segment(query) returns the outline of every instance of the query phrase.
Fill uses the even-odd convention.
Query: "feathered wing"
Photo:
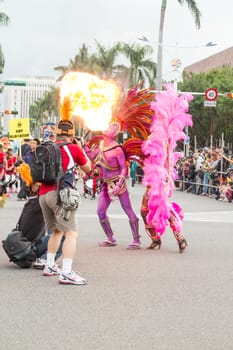
[[[96,135],[92,137],[91,137],[89,141],[88,140],[87,144],[89,148],[93,148],[98,147],[101,140],[103,140],[103,136],[101,135]]]
[[[170,203],[169,198],[173,195],[174,182],[177,177],[177,173],[175,167],[177,161],[182,154],[174,151],[177,145],[177,141],[185,138],[186,136],[183,130],[186,125],[192,126],[192,116],[188,113],[189,102],[193,97],[189,94],[185,94],[178,96],[172,84],[168,84],[165,91],[156,95],[156,102],[150,104],[155,113],[153,117],[151,128],[151,133],[147,141],[144,142],[142,148],[145,155],[144,166],[144,176],[143,183],[150,188],[149,195],[149,203],[148,201],[149,212],[147,217],[148,223],[154,225],[158,234],[163,234],[166,228],[171,211],[179,219],[180,217],[176,209],[180,207]],[[176,221],[181,225],[181,220]]]
[[[142,145],[143,141],[141,139],[135,138],[128,138],[124,143],[122,147],[123,147],[126,158],[128,161],[135,160],[135,156],[136,156],[137,162],[142,166],[143,166],[144,154],[143,156],[142,149]]]
[[[132,136],[122,145],[128,160],[132,159],[133,155],[137,155],[141,162],[143,161],[144,155],[141,149],[142,141],[146,140],[150,133],[150,129],[152,121],[152,116],[154,112],[151,107],[151,103],[154,99],[154,93],[150,89],[146,89],[140,90],[140,84],[134,88],[128,91],[127,95],[119,110],[116,115],[115,119],[120,123],[122,131],[126,131]]]
[[[115,116],[113,118],[113,122],[120,122],[121,131],[126,132],[132,137],[126,140],[122,146],[124,150],[127,160],[134,159],[134,156],[136,156],[139,163],[143,164],[144,155],[141,148],[143,141],[147,139],[150,133],[150,129],[152,122],[152,115],[155,113],[151,107],[151,103],[154,99],[154,93],[149,89],[140,90],[140,84],[133,89],[129,90],[124,100]],[[98,146],[99,143],[102,137],[100,136],[94,136],[89,140],[88,145],[90,147]]]

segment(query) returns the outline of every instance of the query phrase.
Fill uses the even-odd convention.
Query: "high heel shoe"
[[[183,253],[186,248],[187,246],[188,248],[188,245],[186,239],[183,238],[182,240],[178,241],[179,248],[179,252],[182,253]]]
[[[151,244],[147,249],[160,249],[162,243],[160,239],[155,239],[157,240],[153,240]]]

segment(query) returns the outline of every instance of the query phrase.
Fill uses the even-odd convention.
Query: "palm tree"
[[[117,65],[116,62],[117,59],[120,51],[121,45],[119,42],[111,47],[107,48],[99,43],[100,42],[96,41],[97,50],[96,57],[96,65],[98,68],[100,77],[104,79],[113,78],[117,76],[119,71],[121,70],[123,66],[121,65]]]
[[[106,48],[98,42],[96,41],[97,48],[97,52],[92,54],[89,51],[87,45],[83,44],[79,51],[77,55],[75,55],[74,59],[70,59],[68,66],[60,66],[53,68],[56,70],[62,72],[62,76],[57,80],[60,80],[67,73],[71,71],[75,71],[86,72],[91,74],[95,74],[97,76],[101,78],[110,78],[114,77],[114,73],[118,70],[120,66],[115,65],[115,61],[119,52],[119,43],[110,48]]]
[[[159,35],[158,45],[157,64],[156,86],[157,91],[158,90],[162,90],[162,69],[163,49],[163,38],[164,26],[165,16],[167,4],[167,0],[162,0],[160,16]],[[197,4],[195,0],[176,0],[178,1],[181,6],[182,4],[186,3],[192,14],[194,18],[197,29],[200,29],[200,21],[201,13],[197,6]]]
[[[6,14],[2,12],[0,12],[0,25],[7,25],[9,23],[10,19],[7,14]],[[4,62],[4,57],[3,52],[0,44],[0,74],[2,73],[4,66],[5,60]],[[0,0],[1,1],[3,0]]]
[[[96,59],[95,55],[89,53],[88,47],[83,43],[82,47],[80,48],[78,53],[74,58],[69,60],[69,64],[66,66],[58,66],[53,69],[61,72],[61,75],[58,80],[61,80],[65,74],[71,71],[76,71],[87,72],[93,74],[95,71],[95,63]]]
[[[138,83],[142,83],[143,88],[147,82],[150,87],[154,84],[154,80],[156,75],[156,64],[149,58],[146,56],[152,54],[153,49],[150,45],[146,45],[142,47],[134,43],[132,44],[123,43],[121,46],[121,52],[126,55],[129,60],[130,66],[124,71],[128,74],[129,86],[127,87],[132,87],[137,85]]]

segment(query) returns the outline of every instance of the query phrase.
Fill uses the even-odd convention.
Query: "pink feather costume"
[[[146,222],[148,227],[156,229],[157,238],[160,239],[160,237],[165,231],[168,221],[178,241],[184,240],[180,232],[181,231],[183,215],[182,210],[178,204],[168,202],[173,193],[174,182],[177,177],[177,173],[175,167],[177,160],[182,157],[182,153],[174,151],[177,145],[177,141],[184,140],[186,136],[183,130],[185,126],[192,126],[192,116],[188,113],[189,102],[194,98],[189,94],[178,95],[172,84],[165,85],[166,90],[156,95],[156,102],[151,102],[151,107],[155,112],[153,117],[150,136],[144,143],[142,148],[146,158],[144,162],[144,175],[143,182],[147,189],[146,193],[148,197],[147,200],[148,211],[146,217]]]

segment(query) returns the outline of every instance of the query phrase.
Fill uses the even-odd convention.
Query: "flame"
[[[120,91],[118,86],[114,83],[106,80],[102,80],[88,73],[76,72],[70,72],[65,75],[61,81],[60,90],[60,101],[62,106],[67,98],[69,98],[72,106],[72,115],[80,117],[84,120],[86,128],[87,126],[91,131],[104,130],[109,126],[112,116],[112,107],[116,104]]]

